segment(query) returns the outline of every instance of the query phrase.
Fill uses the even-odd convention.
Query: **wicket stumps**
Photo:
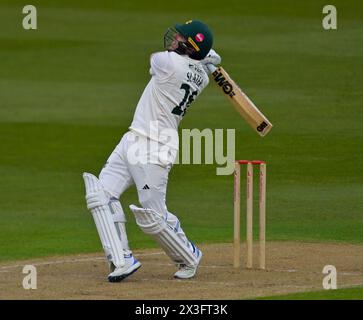
[[[240,243],[241,245],[240,233],[240,166],[245,164],[247,168],[246,185],[246,238],[247,252],[246,267],[249,269],[253,268],[253,179],[253,173],[254,165],[259,165],[259,244],[259,269],[265,269],[265,240],[266,218],[266,162],[259,160],[238,160],[235,162],[234,183],[234,255],[233,264],[234,268],[240,268]]]

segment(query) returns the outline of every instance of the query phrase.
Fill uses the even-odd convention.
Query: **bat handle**
[[[210,72],[211,73],[212,73],[218,68],[213,65],[214,64],[209,63],[207,64],[206,65],[206,66]]]

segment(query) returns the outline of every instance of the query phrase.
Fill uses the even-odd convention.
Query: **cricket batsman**
[[[212,48],[213,36],[208,26],[200,21],[193,20],[168,28],[164,36],[164,45],[165,51],[152,54],[150,58],[150,79],[137,105],[131,126],[109,157],[98,178],[90,173],[83,173],[86,190],[87,207],[91,212],[110,267],[109,282],[119,282],[139,269],[142,265],[133,255],[129,245],[125,226],[126,218],[119,199],[123,192],[132,185],[136,185],[140,207],[131,204],[130,209],[135,217],[137,225],[147,234],[153,237],[178,268],[173,277],[180,279],[194,278],[203,253],[186,236],[177,217],[169,211],[166,205],[166,192],[169,172],[176,158],[179,145],[178,136],[178,125],[195,99],[199,96],[209,82],[207,64],[220,64],[221,58]]]

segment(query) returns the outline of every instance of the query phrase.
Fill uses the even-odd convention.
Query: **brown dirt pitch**
[[[134,252],[144,266],[129,278],[120,283],[107,283],[108,268],[102,253],[20,261],[0,264],[0,299],[132,299],[136,300],[151,299],[165,300],[170,299],[240,299],[307,291],[322,290],[323,272],[324,265],[335,265],[337,272],[337,288],[351,287],[363,285],[363,245],[320,243],[284,242],[267,242],[266,270],[247,270],[243,267],[234,270],[232,266],[232,244],[217,244],[200,246],[204,254],[197,276],[189,280],[175,280],[172,276],[176,269],[165,254],[158,249],[138,250]],[[22,273],[23,265],[35,265],[37,269],[37,289],[25,290],[22,285],[23,279],[26,275]],[[245,248],[242,247],[242,258],[245,258]]]

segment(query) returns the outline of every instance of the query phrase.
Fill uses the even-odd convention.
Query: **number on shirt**
[[[182,101],[180,102],[178,106],[174,106],[176,107],[172,110],[172,113],[183,117],[185,114],[187,110],[187,109],[194,100],[196,95],[198,94],[198,90],[191,92],[191,88],[188,84],[184,83],[181,85],[181,89],[185,90],[185,94]]]

